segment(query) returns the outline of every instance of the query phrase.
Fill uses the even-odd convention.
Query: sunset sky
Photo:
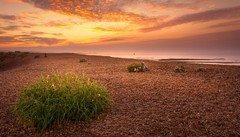
[[[230,38],[239,34],[240,26],[240,0],[0,0],[0,47],[33,47],[76,46],[95,46],[99,45],[104,46],[108,45],[123,46],[137,45],[138,42],[150,43],[156,47],[166,46],[158,40],[168,40],[168,41],[192,39],[197,36],[211,35],[211,37],[222,35],[226,32]],[[235,44],[239,44],[239,38],[235,39]],[[237,48],[239,45],[235,45]]]

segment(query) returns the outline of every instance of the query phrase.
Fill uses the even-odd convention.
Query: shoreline
[[[110,55],[92,54],[84,53],[79,53],[61,52],[57,53],[45,52],[39,52],[35,51],[37,52],[31,52],[29,53],[36,54],[45,54],[43,53],[52,54],[73,54],[91,56],[108,57],[126,59],[130,59],[143,60],[147,60],[163,62],[182,62],[194,64],[202,64],[213,65],[230,66],[240,66],[240,58],[238,59],[234,59],[234,62],[233,59],[221,57],[207,58],[193,58],[171,57],[163,57],[163,58],[151,56],[143,57],[145,56],[130,56],[120,55],[116,56]],[[14,51],[0,51],[1,52],[7,53],[8,52],[13,52],[14,54]],[[27,51],[19,51],[22,52],[29,52]]]
[[[161,59],[153,57],[152,58],[142,57],[137,57],[131,56],[133,57],[114,56],[103,55],[95,54],[82,54],[85,55],[90,55],[106,57],[118,58],[125,59],[131,59],[142,60],[146,60],[162,62],[179,62],[195,64],[199,64],[214,65],[221,65],[226,66],[224,65],[231,66],[240,66],[240,61],[228,61],[228,59],[222,58],[163,58]],[[80,54],[81,56],[81,53],[77,53],[75,54]]]
[[[88,54],[76,53],[72,53],[74,54],[95,56],[110,57],[114,58],[129,59],[143,60],[147,60],[163,62],[182,62],[194,64],[199,64],[216,65],[221,65],[226,66],[224,65],[231,66],[240,66],[240,59],[239,57],[238,61],[231,61],[231,59],[223,58],[224,57],[210,58],[180,58],[182,57],[174,58],[170,57],[166,58],[150,57],[146,57],[126,56],[120,56],[122,55],[116,56],[107,55],[95,54]]]

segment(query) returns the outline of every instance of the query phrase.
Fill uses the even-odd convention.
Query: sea
[[[99,52],[97,53],[86,53],[89,55],[94,55],[107,56],[121,58],[141,59],[147,60],[162,61],[181,61],[198,64],[203,64],[222,65],[229,65],[240,66],[240,54],[236,53],[236,52],[228,54],[205,54],[191,53],[193,54],[185,53],[181,53],[183,52],[178,53],[174,52],[176,53],[170,52],[172,53],[157,53],[151,52],[153,53],[145,52],[140,52],[136,53],[128,52]]]

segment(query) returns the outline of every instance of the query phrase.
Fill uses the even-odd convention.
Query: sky
[[[105,50],[113,49],[114,50],[120,50],[124,49],[133,52],[135,49],[145,51],[150,46],[152,50],[163,50],[170,46],[170,50],[178,49],[182,46],[187,49],[201,49],[206,45],[212,46],[218,49],[226,50],[227,49],[240,50],[239,39],[236,35],[240,34],[240,0],[0,0],[0,48],[18,48],[22,47],[29,48],[40,47],[45,48],[62,47],[62,49],[81,47],[92,49]]]

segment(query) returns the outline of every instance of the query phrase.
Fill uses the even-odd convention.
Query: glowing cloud
[[[46,1],[38,0],[24,0],[22,1],[27,2],[35,5],[36,7],[47,10],[50,10],[64,14],[71,15],[77,15],[77,16],[85,18],[89,20],[116,21],[123,21],[121,20],[128,21],[140,21],[148,19],[149,18],[130,13],[126,13],[120,9],[123,3],[119,1],[109,0],[81,0],[67,0],[69,1],[63,0],[44,0]]]

